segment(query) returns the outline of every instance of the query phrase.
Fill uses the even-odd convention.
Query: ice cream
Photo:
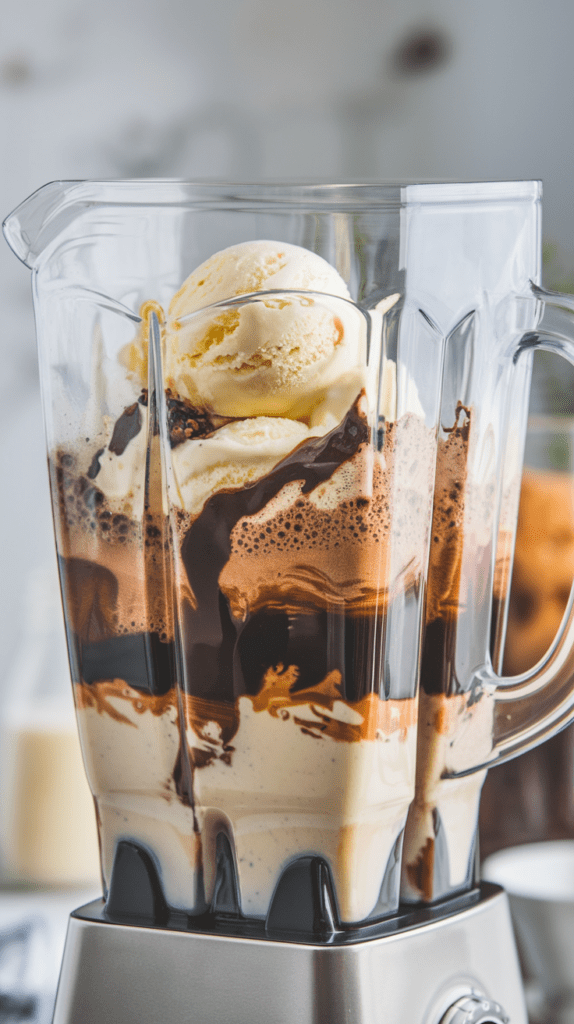
[[[299,246],[269,241],[255,241],[238,244],[213,255],[190,275],[170,303],[166,324],[165,375],[167,385],[177,397],[224,417],[287,416],[296,419],[309,418],[318,405],[324,402],[331,387],[347,383],[347,396],[357,393],[357,373],[364,365],[364,332],[358,331],[357,308],[332,299],[350,300],[348,289],[337,271],[321,257]],[[124,355],[126,365],[135,372],[147,374],[146,339],[140,336]],[[251,301],[228,303],[232,299],[252,293],[264,293]]]
[[[172,457],[179,498],[182,508],[191,513],[200,512],[207,498],[212,494],[225,489],[241,487],[266,474],[295,447],[311,436],[311,431],[298,421],[260,416],[243,420],[236,420],[221,428],[208,439],[193,439],[175,448]]]
[[[99,434],[99,448],[60,453],[52,462],[61,511],[60,549],[81,731],[90,781],[99,809],[104,875],[109,885],[115,847],[120,838],[137,842],[151,854],[170,907],[202,914],[215,899],[217,835],[224,831],[232,848],[242,915],[265,918],[283,871],[299,857],[320,856],[331,873],[340,921],[346,925],[395,911],[398,898],[396,858],[414,785],[416,734],[416,649],[411,638],[419,620],[434,468],[434,440],[413,390],[406,414],[396,420],[397,368],[367,336],[379,322],[351,302],[345,283],[326,261],[296,246],[264,241],[236,245],[210,258],[188,278],[161,319],[170,450],[165,456],[170,495],[149,484],[159,457],[159,440],[148,422],[145,331],[121,355],[127,378],[145,390]]]

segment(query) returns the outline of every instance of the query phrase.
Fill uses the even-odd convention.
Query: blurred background
[[[146,0],[101,0],[96,6],[81,0],[25,0],[5,11],[0,42],[0,118],[3,158],[0,167],[0,209],[4,215],[41,184],[60,178],[166,176],[259,179],[263,177],[496,179],[537,177],[544,180],[545,283],[564,289],[574,286],[574,137],[570,124],[574,101],[571,49],[574,38],[574,7],[569,0],[548,0],[542,17],[536,0],[353,0],[292,0],[288,6],[276,0],[163,0],[162,5]],[[29,273],[2,243],[0,247],[0,286],[4,325],[0,338],[0,467],[6,486],[1,509],[0,692],[23,635],[22,595],[28,570],[52,558]],[[570,411],[571,385],[563,365],[540,386],[536,411]]]
[[[3,158],[0,168],[0,211],[5,216],[32,191],[51,179],[159,176],[226,179],[296,178],[348,179],[444,178],[455,179],[542,178],[544,183],[544,284],[574,292],[574,77],[571,72],[574,14],[572,0],[547,0],[542,13],[538,0],[293,0],[288,5],[275,0],[162,0],[101,0],[97,5],[81,0],[22,0],[4,8],[0,41],[0,124]],[[91,808],[79,766],[56,586],[29,274],[2,243],[0,247],[0,288],[4,327],[0,335],[0,478],[3,482],[0,510],[0,753],[5,769],[2,774],[3,839],[0,879],[32,888],[99,885]],[[513,841],[574,833],[573,762],[569,732],[550,748],[490,774],[484,801],[483,846],[489,852]],[[550,624],[532,623],[533,586],[525,582],[513,605],[517,626],[539,630],[529,652],[535,661],[559,623],[574,569],[574,517],[567,511],[552,550],[563,568],[559,583],[548,582]],[[543,354],[536,359],[531,414],[565,418],[574,413],[572,372]],[[567,454],[556,466],[534,458],[534,468],[566,473],[566,492],[571,495],[571,462]],[[550,800],[556,766],[560,773],[562,797]],[[570,440],[570,421],[560,418],[554,432]],[[55,748],[61,776],[52,778]],[[522,524],[527,529],[529,510],[523,503]],[[534,504],[536,522],[547,514]]]

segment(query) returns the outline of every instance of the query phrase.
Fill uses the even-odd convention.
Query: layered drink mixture
[[[162,320],[163,380],[170,437],[164,451],[148,408],[147,316],[154,305],[142,310],[142,330],[120,357],[127,379],[142,392],[116,419],[102,416],[100,430],[51,456],[54,493],[58,496],[57,535],[77,708],[87,772],[98,811],[104,879],[109,884],[116,844],[124,838],[138,843],[152,856],[169,906],[197,915],[210,907],[216,882],[216,842],[223,831],[233,853],[242,914],[264,919],[283,870],[301,856],[321,856],[330,869],[341,922],[356,922],[396,910],[396,859],[415,780],[417,640],[434,473],[435,443],[416,398],[397,420],[393,386],[396,366],[382,359],[372,320],[351,302],[345,283],[327,262],[300,247],[264,241],[238,244],[211,257],[188,277]]]
[[[512,528],[517,499],[517,479],[512,478],[503,494],[492,591],[489,587],[492,557],[492,539],[495,496],[494,481],[476,480],[471,469],[475,464],[472,410],[458,404],[453,426],[438,443],[426,616],[421,663],[416,789],[406,828],[403,860],[402,897],[406,902],[432,901],[468,887],[472,883],[480,794],[487,771],[471,771],[491,753],[493,738],[494,700],[492,687],[470,685],[475,670],[483,664],[491,630],[495,635],[503,620],[511,562]],[[454,779],[448,775],[466,771],[470,773]]]

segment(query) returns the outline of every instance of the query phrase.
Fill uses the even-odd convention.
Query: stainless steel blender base
[[[522,987],[506,894],[497,886],[482,884],[480,900],[458,913],[378,938],[338,945],[317,945],[112,924],[101,920],[102,901],[80,908],[70,919],[53,1024],[295,1024],[438,1024],[443,1020],[475,1024],[508,1020],[513,1024],[527,1024]],[[473,993],[486,998],[465,1003],[462,997]],[[486,1003],[494,999],[504,1013]]]

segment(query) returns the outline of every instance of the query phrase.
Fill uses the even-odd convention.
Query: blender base
[[[70,919],[53,1021],[57,1024],[204,1024],[351,1024],[503,1024],[527,1024],[522,985],[506,895],[498,886],[483,883],[473,903],[457,912],[375,938],[334,945],[318,945],[108,923],[104,918],[102,899],[76,910]]]

